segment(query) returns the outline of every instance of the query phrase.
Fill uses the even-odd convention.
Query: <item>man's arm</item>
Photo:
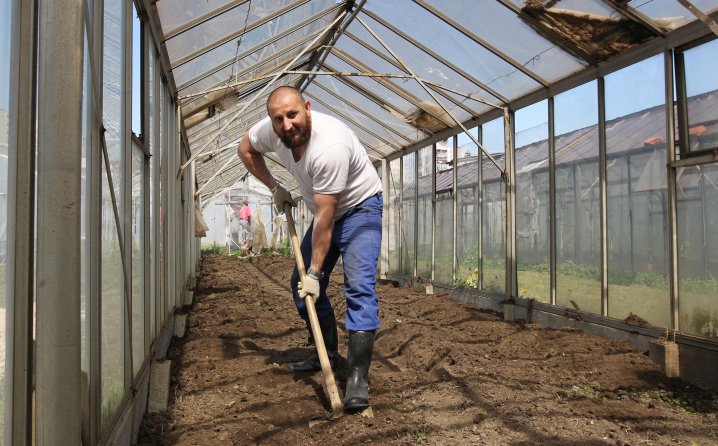
[[[263,154],[252,147],[247,134],[245,134],[240,143],[237,150],[238,155],[249,172],[264,184],[272,191],[278,183],[276,179],[271,174],[266,165]]]
[[[315,270],[320,272],[326,256],[328,252],[331,241],[335,215],[338,202],[338,194],[319,194],[315,193],[314,198],[316,210],[314,217],[314,225],[312,235],[312,250],[311,267]]]

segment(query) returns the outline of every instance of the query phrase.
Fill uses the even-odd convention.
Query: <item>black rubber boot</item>
[[[375,337],[375,331],[355,331],[349,333],[347,365],[347,379],[345,396],[343,401],[345,411],[351,412],[360,410],[369,406],[368,397],[368,374],[369,368],[372,358],[373,348]]]
[[[333,369],[335,368],[339,357],[337,350],[338,346],[337,324],[333,313],[323,318],[319,318],[319,322],[320,328],[330,362]],[[313,372],[321,370],[321,364],[316,349],[308,358],[303,361],[291,363],[286,365],[289,370],[295,372]],[[309,323],[307,323],[309,334],[309,342],[314,345],[314,341]]]

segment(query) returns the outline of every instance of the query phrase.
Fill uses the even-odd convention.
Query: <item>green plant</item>
[[[279,244],[276,248],[277,253],[278,253],[283,256],[288,257],[292,256],[289,239],[285,239],[281,244]]]
[[[471,271],[467,273],[469,274],[464,273],[464,276],[456,279],[456,285],[461,287],[474,288],[478,288],[479,271],[478,268],[475,268]]]
[[[407,432],[412,436],[416,443],[421,443],[426,442],[428,438],[427,434],[428,434],[428,426],[419,426],[412,428],[407,428]]]

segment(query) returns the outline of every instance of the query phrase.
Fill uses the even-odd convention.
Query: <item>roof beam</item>
[[[259,44],[254,46],[232,58],[231,58],[195,77],[177,86],[180,90],[184,89],[221,70],[232,65],[238,60],[248,56],[260,50],[269,46],[274,43],[304,27],[339,8],[338,4],[313,15],[305,20],[268,39]],[[321,31],[321,29],[310,34],[313,35]]]
[[[382,126],[389,131],[395,135],[403,139],[408,142],[413,142],[408,138],[396,130],[395,130],[385,122],[380,120],[371,114],[360,107],[341,96],[339,96],[333,92],[328,88],[317,82],[318,83],[312,83],[312,86],[319,88],[323,90],[330,95],[341,102],[363,114],[367,118]]]
[[[364,87],[358,84],[349,78],[345,77],[339,77],[338,80],[345,84],[350,88],[356,91],[386,110],[390,112],[393,110],[397,116],[404,116],[403,113],[383,99]],[[413,126],[411,123],[404,120],[404,122],[426,137],[430,134],[425,130],[419,127]],[[332,70],[331,66],[324,63],[325,68]]]
[[[367,15],[382,25],[432,57],[450,68],[463,77],[487,92],[503,103],[508,103],[509,99],[479,80],[434,51],[417,41],[383,19],[371,13],[367,13]]]
[[[385,61],[395,67],[399,70],[405,72],[404,68],[395,60],[392,58],[388,57],[385,53],[378,50],[374,46],[352,33],[348,31],[344,33],[346,36]]]
[[[172,72],[172,66],[166,48],[162,42],[163,37],[160,17],[156,5],[146,0],[144,0],[143,3],[151,36],[150,36],[155,44],[159,54],[160,69],[166,80],[173,96],[176,96],[177,90]]]
[[[360,5],[355,5],[355,0],[345,0],[345,11],[351,13],[341,26],[337,26],[327,38],[324,45],[313,53],[308,64],[308,70],[313,71],[321,67],[324,62],[339,38],[361,10],[367,0],[361,0]],[[313,80],[314,76],[308,75],[304,75],[294,84],[300,91],[304,91]]]
[[[502,51],[498,49],[485,40],[463,26],[436,8],[422,0],[414,0],[414,2],[452,27],[484,48],[514,67],[516,69],[540,84],[544,87],[548,87],[548,82],[536,74],[525,67],[525,65],[515,60]]]
[[[450,110],[443,105],[436,96],[434,92],[426,85],[422,79],[418,77],[414,71],[407,65],[404,62],[363,20],[359,19],[359,21],[362,25],[382,46],[388,52],[401,63],[408,72],[413,75],[415,79],[426,92],[444,112],[446,114],[450,117],[452,121],[462,128],[465,133],[484,153],[487,157],[497,168],[502,173],[502,177],[507,181],[505,171],[498,163],[491,154],[465,126],[452,114]],[[504,109],[504,116],[508,116],[508,109]]]
[[[432,90],[446,99],[472,116],[478,116],[479,112],[471,108],[465,104],[459,101],[446,93],[449,89],[444,89],[439,86],[437,87],[435,83],[423,80],[424,83],[429,86]]]
[[[208,12],[173,29],[164,34],[164,42],[174,37],[208,21],[222,14],[249,2],[251,0],[235,0],[225,4],[220,7]]]
[[[374,132],[367,128],[363,125],[357,122],[352,118],[346,115],[342,112],[313,95],[305,91],[304,95],[310,98],[317,103],[325,107],[348,122],[387,145],[391,147],[397,148],[389,141],[378,135]],[[382,152],[378,152],[383,156],[386,156],[386,154]]]
[[[173,69],[178,67],[226,43],[231,41],[248,32],[275,19],[280,16],[297,8],[308,2],[310,0],[297,0],[297,1],[258,20],[227,36],[193,52],[177,60],[172,66]]]
[[[712,32],[718,36],[718,25],[716,21],[693,5],[690,1],[686,0],[677,0],[680,4],[694,14],[694,16],[706,25]]]
[[[603,2],[615,9],[625,17],[641,24],[652,32],[655,36],[663,37],[666,33],[657,26],[653,20],[636,9],[628,7],[628,3],[624,0],[603,0]]]
[[[203,99],[197,99],[184,106],[182,111],[183,119],[214,104],[221,101],[227,96],[241,94],[241,90],[236,89],[234,85],[229,84],[227,85],[220,85],[214,86],[206,90],[202,93],[197,93],[196,96],[201,96],[204,92],[207,96]],[[276,60],[300,46],[307,41],[302,39],[302,41],[274,55],[268,59],[263,59],[259,62],[243,70],[238,76],[244,75],[260,67]],[[262,72],[256,76],[255,80],[258,82],[262,80],[271,78],[273,73],[276,73],[274,65],[270,69]],[[296,67],[293,66],[289,69],[295,69],[306,64],[303,63]]]
[[[422,104],[421,100],[395,84],[385,79],[373,78],[376,82],[398,95],[408,102],[412,103],[417,109],[421,110],[437,119],[445,125],[450,127],[454,124],[442,117],[434,111]],[[336,48],[335,49],[334,54],[345,62],[363,71],[374,71],[351,56]]]

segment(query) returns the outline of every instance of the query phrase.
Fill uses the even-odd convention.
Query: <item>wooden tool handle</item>
[[[313,299],[308,295],[305,299],[310,325],[321,366],[324,378],[324,388],[329,398],[331,404],[332,410],[335,414],[340,414],[343,409],[343,405],[339,395],[321,331]],[[284,208],[288,229],[297,267],[299,274],[300,281],[304,282],[306,275],[306,271],[294,222],[291,205],[287,203]]]

